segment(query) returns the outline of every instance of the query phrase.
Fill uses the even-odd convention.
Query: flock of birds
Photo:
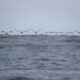
[[[40,29],[36,31],[32,29],[23,31],[18,30],[14,30],[17,32],[21,34],[23,34],[31,30],[36,34],[38,34],[40,31]],[[12,33],[14,33],[14,31],[6,31],[8,32],[4,31],[1,31],[0,33],[3,34],[8,35]]]
[[[57,35],[76,35],[74,34],[80,35],[80,32],[79,31],[69,32],[59,32],[47,31],[49,32],[45,32],[44,34],[48,34]],[[33,31],[35,35],[40,34],[38,33],[42,30],[38,29],[40,30],[35,30],[32,29],[23,31],[18,30],[14,30],[20,34],[22,34],[26,33],[30,31]],[[5,35],[9,35],[13,33],[15,32],[13,31],[7,31],[9,32],[4,31],[0,31],[0,33]]]

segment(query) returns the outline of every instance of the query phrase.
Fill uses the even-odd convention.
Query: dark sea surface
[[[0,80],[80,80],[80,36],[63,36],[45,35],[28,35],[26,36],[0,36]]]

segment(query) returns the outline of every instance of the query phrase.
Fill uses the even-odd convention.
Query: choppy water
[[[80,36],[51,36],[41,35],[37,36],[31,35],[33,36],[16,36],[0,37],[0,80],[80,80]]]

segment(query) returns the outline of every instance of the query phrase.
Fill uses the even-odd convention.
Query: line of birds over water
[[[30,31],[34,31],[32,32],[36,35],[40,33],[38,32],[42,31],[40,29],[36,30],[30,29],[29,30],[19,31],[21,30],[8,31],[0,31],[0,35],[1,34],[9,35],[14,33],[14,31],[18,32],[19,34],[23,34],[29,32]],[[76,35],[74,34],[80,35],[80,32],[79,31],[69,32],[60,32],[49,31],[47,32],[42,33],[45,34],[49,35],[47,34],[51,35],[49,34],[54,35]]]

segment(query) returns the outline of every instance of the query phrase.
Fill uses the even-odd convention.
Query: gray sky
[[[80,28],[80,0],[0,0],[0,30],[6,30],[6,31],[14,29],[25,30],[31,28],[38,30],[36,29],[42,29],[44,31],[71,31],[78,30],[79,32]]]

